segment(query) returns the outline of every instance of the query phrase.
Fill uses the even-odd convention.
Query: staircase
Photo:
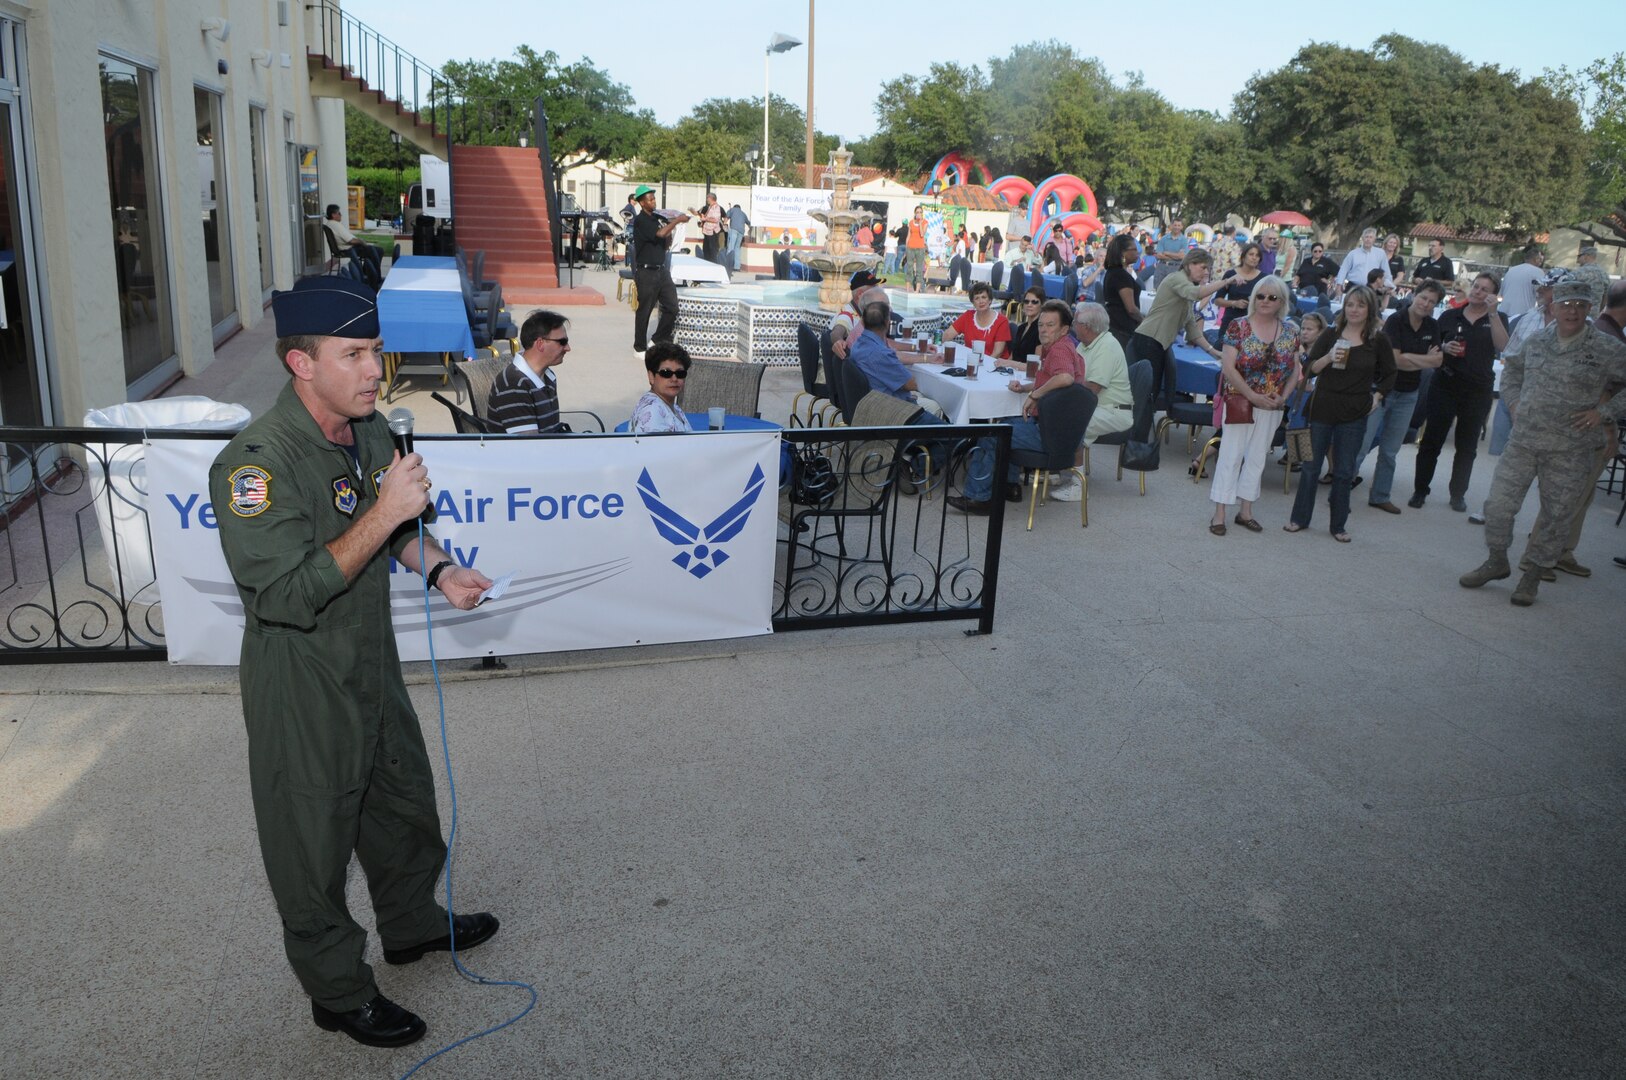
[[[445,160],[449,152],[450,85],[442,74],[403,51],[375,31],[342,11],[332,0],[307,5],[307,64],[313,96],[339,98],[419,147]]]
[[[558,274],[553,252],[551,230],[539,151],[535,148],[454,145],[451,158],[452,208],[457,245],[467,252],[485,251],[484,277],[501,282],[505,300],[518,305],[556,299]]]

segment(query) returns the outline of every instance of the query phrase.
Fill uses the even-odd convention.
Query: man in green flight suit
[[[446,853],[423,736],[403,682],[390,617],[390,559],[426,578],[455,608],[471,609],[491,582],[476,570],[457,566],[426,533],[420,555],[418,518],[429,503],[430,481],[420,454],[399,455],[377,406],[381,346],[375,294],[361,282],[330,277],[306,279],[273,297],[278,354],[292,377],[273,407],[230,442],[210,468],[210,489],[222,546],[246,610],[240,672],[253,804],[264,864],[283,924],[285,949],[319,1026],[373,1046],[406,1046],[426,1033],[424,1021],[382,995],[364,958],[366,934],[345,908],[345,879],[352,850],[366,875],[387,962],[410,963],[431,951],[475,947],[495,934],[499,922],[488,913],[450,917],[433,895]]]

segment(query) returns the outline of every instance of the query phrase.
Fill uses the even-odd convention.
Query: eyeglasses
[[[687,369],[673,369],[661,368],[656,371],[656,376],[663,378],[684,380],[688,374]]]
[[[1280,302],[1284,299],[1276,294],[1266,293],[1255,293],[1254,298],[1259,301],[1271,301]]]
[[[569,336],[553,338],[543,338],[542,340],[557,344],[562,347],[568,347],[570,343]]]
[[[1028,298],[1023,300],[1023,305],[1038,305],[1042,302],[1038,299]]]

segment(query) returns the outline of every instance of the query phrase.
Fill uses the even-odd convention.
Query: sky
[[[1578,0],[1550,7],[1490,0],[1467,7],[1395,4],[1234,5],[1176,0],[1141,4],[1008,4],[993,2],[876,3],[872,0],[814,0],[816,19],[814,117],[819,130],[856,140],[875,132],[874,100],[882,83],[905,74],[926,75],[933,61],[981,65],[1021,44],[1053,37],[1100,61],[1117,81],[1133,70],[1177,107],[1228,113],[1232,98],[1253,74],[1279,68],[1310,40],[1364,48],[1389,31],[1448,46],[1471,62],[1515,69],[1531,78],[1550,66],[1578,67],[1623,48],[1618,1]],[[503,59],[521,42],[571,61],[586,55],[668,125],[706,98],[761,98],[766,44],[776,31],[807,40],[807,0],[719,0],[697,5],[621,0],[584,21],[581,6],[531,0],[482,0],[467,11],[476,17],[448,18],[446,0],[341,0],[346,11],[434,68],[451,59]],[[806,108],[808,51],[805,45],[770,59],[771,90]],[[1138,26],[1121,15],[1141,10],[1150,26]],[[1555,17],[1561,10],[1575,21],[1560,25]]]

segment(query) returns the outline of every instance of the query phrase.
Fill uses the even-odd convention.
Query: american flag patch
[[[255,466],[244,466],[234,471],[229,478],[231,498],[230,508],[238,517],[252,517],[263,513],[270,505],[269,487],[271,476],[266,470]]]

